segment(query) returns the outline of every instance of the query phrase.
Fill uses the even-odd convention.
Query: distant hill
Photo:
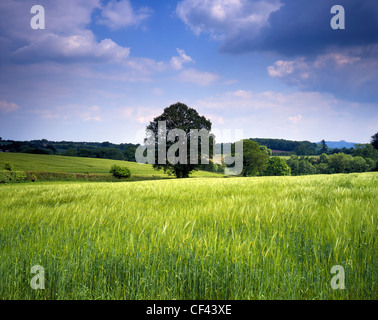
[[[335,148],[341,149],[345,147],[346,148],[350,148],[354,147],[355,143],[356,144],[358,143],[350,142],[346,142],[345,140],[342,140],[338,141],[326,141],[327,146],[332,149]],[[321,142],[316,142],[319,143]]]

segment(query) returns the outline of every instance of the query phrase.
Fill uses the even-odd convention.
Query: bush
[[[11,175],[9,171],[0,171],[0,183],[6,183],[11,182]]]
[[[316,167],[316,173],[321,174],[329,174],[330,172],[330,170],[327,163],[320,163],[314,167]]]
[[[27,178],[27,176],[25,172],[23,171],[12,171],[6,170],[8,171],[0,171],[0,183],[19,182],[25,181]]]
[[[9,171],[13,171],[14,169],[14,167],[12,163],[8,162],[7,161],[4,165],[4,169]]]
[[[366,163],[366,171],[369,171],[373,170],[376,166],[376,162],[373,160],[369,158],[367,158],[365,159]]]
[[[281,176],[290,175],[291,173],[291,169],[287,164],[284,159],[283,159],[279,157],[272,157],[268,160],[267,164],[267,168],[265,171],[265,175],[270,176]]]
[[[360,156],[357,156],[352,159],[350,165],[352,173],[353,172],[363,172],[367,170],[367,164],[365,159]]]
[[[304,159],[299,162],[298,173],[300,175],[307,175],[314,174],[316,173],[316,169],[308,160]]]
[[[118,178],[129,178],[131,175],[131,171],[126,167],[116,166],[118,165],[113,165],[111,168],[110,173],[114,174],[112,175]]]
[[[333,172],[338,173],[345,173],[350,172],[351,166],[351,162],[354,158],[350,155],[347,155],[343,153],[335,153],[337,154],[332,154],[328,159],[329,168],[332,169]]]

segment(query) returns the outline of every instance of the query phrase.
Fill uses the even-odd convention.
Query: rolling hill
[[[73,157],[54,155],[43,155],[20,153],[14,153],[2,152],[0,155],[0,170],[3,170],[5,162],[11,162],[14,166],[14,170],[29,171],[64,172],[69,173],[108,173],[112,165],[127,166],[135,176],[141,175],[160,176],[168,176],[162,171],[157,171],[153,169],[152,165],[125,161],[120,160],[100,159],[93,158]],[[223,175],[220,174],[202,171],[197,171],[190,175],[194,177],[201,176],[210,176],[214,177]]]

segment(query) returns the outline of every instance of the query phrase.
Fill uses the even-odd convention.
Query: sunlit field
[[[183,179],[117,183],[51,183],[0,185],[0,271],[1,275],[0,298],[5,299],[377,299],[377,263],[378,173],[351,174],[286,177]],[[345,290],[332,290],[330,283],[333,276],[331,269],[335,264],[345,268]],[[34,275],[30,271],[33,265],[41,265],[45,271],[45,289],[33,290],[29,284]]]
[[[145,176],[168,177],[162,170],[158,171],[153,169],[152,165],[118,160],[103,159],[54,155],[45,155],[4,152],[0,154],[0,170],[3,170],[5,162],[11,162],[14,166],[14,170],[31,171],[62,172],[69,173],[110,174],[109,171],[112,165],[127,166],[131,171],[133,176]],[[212,172],[200,171],[195,171],[190,175],[193,177],[220,177],[224,175]]]

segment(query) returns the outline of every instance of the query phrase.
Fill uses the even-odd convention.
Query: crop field
[[[0,299],[377,299],[378,285],[377,243],[378,199],[378,173],[373,173],[289,177],[274,177],[218,179],[207,178],[111,183],[51,183],[0,185],[0,272],[1,276]],[[33,276],[31,269],[36,264],[45,269],[45,290],[33,290],[29,284]],[[345,268],[345,289],[332,290],[330,283],[333,276],[331,269],[335,264]]]

